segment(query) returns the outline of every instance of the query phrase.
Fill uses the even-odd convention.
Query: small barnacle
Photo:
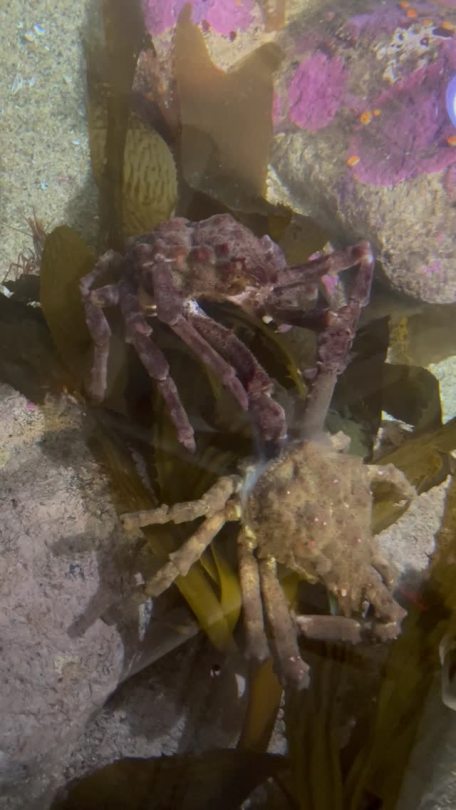
[[[351,168],[355,167],[360,161],[360,156],[358,155],[353,154],[348,157],[346,161],[347,166]]]

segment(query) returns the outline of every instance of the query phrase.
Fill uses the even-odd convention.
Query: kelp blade
[[[174,39],[174,54],[175,76],[179,97],[182,132],[181,143],[181,158],[184,177],[191,187],[201,191],[235,210],[258,210],[266,206],[262,202],[265,190],[266,174],[272,137],[273,74],[280,62],[281,54],[276,45],[268,42],[258,48],[235,69],[225,72],[212,63],[202,32],[191,20],[191,6],[187,5],[180,14]]]
[[[40,276],[40,301],[42,310],[59,354],[71,372],[75,387],[80,388],[83,380],[87,357],[91,344],[85,320],[79,286],[80,279],[92,269],[95,259],[94,253],[74,230],[66,226],[59,226],[46,237],[42,258]]]
[[[66,797],[53,803],[52,810],[126,810],[162,810],[166,808],[182,810],[237,810],[255,787],[285,770],[286,762],[283,757],[230,750],[208,751],[202,755],[165,757],[154,759],[124,759],[104,767],[70,787]]]
[[[456,447],[456,419],[452,419],[443,426],[431,432],[408,439],[398,448],[382,456],[378,463],[381,465],[391,463],[403,472],[419,493],[425,492],[445,480],[453,465],[451,453]],[[406,508],[387,496],[383,499],[375,500],[373,512],[373,528],[375,533],[381,531],[396,521]]]
[[[161,136],[143,123],[134,114],[129,114],[125,139],[122,180],[121,209],[122,228],[125,237],[139,235],[152,229],[172,216],[177,202],[177,173],[173,157],[169,148]],[[91,100],[89,107],[89,123],[91,155],[93,172],[98,185],[102,190],[106,155],[107,127],[107,107],[102,97],[95,101]]]
[[[91,30],[86,49],[89,105],[88,111],[90,143],[93,169],[100,191],[100,211],[102,244],[121,250],[124,245],[124,226],[128,229],[131,211],[147,209],[150,191],[145,189],[148,180],[153,182],[161,159],[154,159],[152,173],[148,170],[152,145],[157,144],[162,159],[166,152],[166,145],[139,126],[135,127],[131,112],[131,94],[138,57],[146,39],[141,8],[139,0],[102,0],[99,4],[100,18]],[[172,158],[168,164],[168,176],[173,176]],[[141,134],[141,145],[138,144],[138,130]]]

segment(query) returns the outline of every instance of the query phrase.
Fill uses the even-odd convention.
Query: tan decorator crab
[[[278,440],[286,433],[282,412],[270,398],[271,383],[253,356],[233,334],[205,316],[191,295],[228,298],[258,314],[291,323],[314,322],[320,327],[317,340],[317,366],[302,425],[302,439],[290,444],[269,463],[248,469],[244,474],[222,476],[201,499],[122,516],[126,530],[153,524],[202,520],[190,537],[145,586],[145,595],[156,596],[168,588],[178,576],[185,576],[227,521],[240,521],[238,540],[239,566],[248,649],[252,657],[262,661],[272,652],[282,682],[303,688],[309,681],[309,667],[301,657],[297,637],[300,630],[308,635],[361,638],[360,619],[371,605],[373,616],[366,624],[369,634],[380,639],[396,637],[404,612],[392,595],[393,575],[388,563],[380,557],[371,530],[372,482],[389,482],[400,498],[410,501],[415,490],[394,466],[369,467],[359,458],[337,451],[322,430],[338,373],[344,370],[362,306],[368,301],[373,267],[372,255],[367,243],[311,261],[300,268],[287,268],[278,248],[267,238],[259,240],[225,214],[194,226],[184,220],[172,220],[150,235],[135,241],[123,261],[109,255],[82,284],[90,324],[97,342],[97,309],[105,302],[120,301],[128,334],[152,376],[157,377],[157,365],[150,365],[158,350],[148,339],[151,332],[144,303],[155,302],[157,317],[164,319],[195,349],[204,334],[204,359],[219,369],[231,391],[242,391],[266,438]],[[323,583],[338,601],[343,616],[292,617],[278,578],[277,565],[282,563],[306,579]],[[307,310],[316,296],[322,276],[353,266],[358,267],[341,307]],[[162,382],[180,440],[191,445],[186,417],[167,372],[163,372]],[[121,278],[116,287],[90,292],[91,286],[104,269],[104,262],[121,262]],[[98,339],[93,385],[100,383],[99,372],[106,360],[106,343]],[[208,346],[217,348],[215,359],[207,353]],[[229,247],[220,240],[229,238]]]
[[[396,638],[404,612],[392,595],[394,577],[389,565],[379,554],[371,529],[372,482],[388,483],[397,493],[398,499],[411,501],[415,491],[402,473],[392,465],[367,466],[360,459],[318,442],[304,440],[293,445],[262,469],[253,469],[244,476],[223,476],[198,500],[122,515],[123,524],[127,530],[153,524],[180,523],[205,518],[191,536],[145,586],[146,596],[157,596],[169,587],[178,576],[185,576],[227,521],[239,521],[238,558],[248,652],[252,658],[262,661],[272,653],[282,683],[300,688],[309,685],[309,668],[301,656],[297,639],[299,630],[308,636],[356,641],[366,636],[383,640]],[[335,596],[345,619],[333,616],[292,617],[278,578],[277,564],[283,564],[311,582],[320,581]],[[362,625],[350,615],[362,617],[370,605],[373,610],[373,619]]]

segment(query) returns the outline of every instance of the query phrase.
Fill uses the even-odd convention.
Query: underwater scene
[[[12,0],[0,8],[0,550],[0,810],[439,810],[456,808],[456,10],[456,0],[37,0]]]

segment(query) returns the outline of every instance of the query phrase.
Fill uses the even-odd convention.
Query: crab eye
[[[447,86],[446,93],[446,106],[448,115],[453,126],[456,126],[456,76],[454,76],[449,82]]]

